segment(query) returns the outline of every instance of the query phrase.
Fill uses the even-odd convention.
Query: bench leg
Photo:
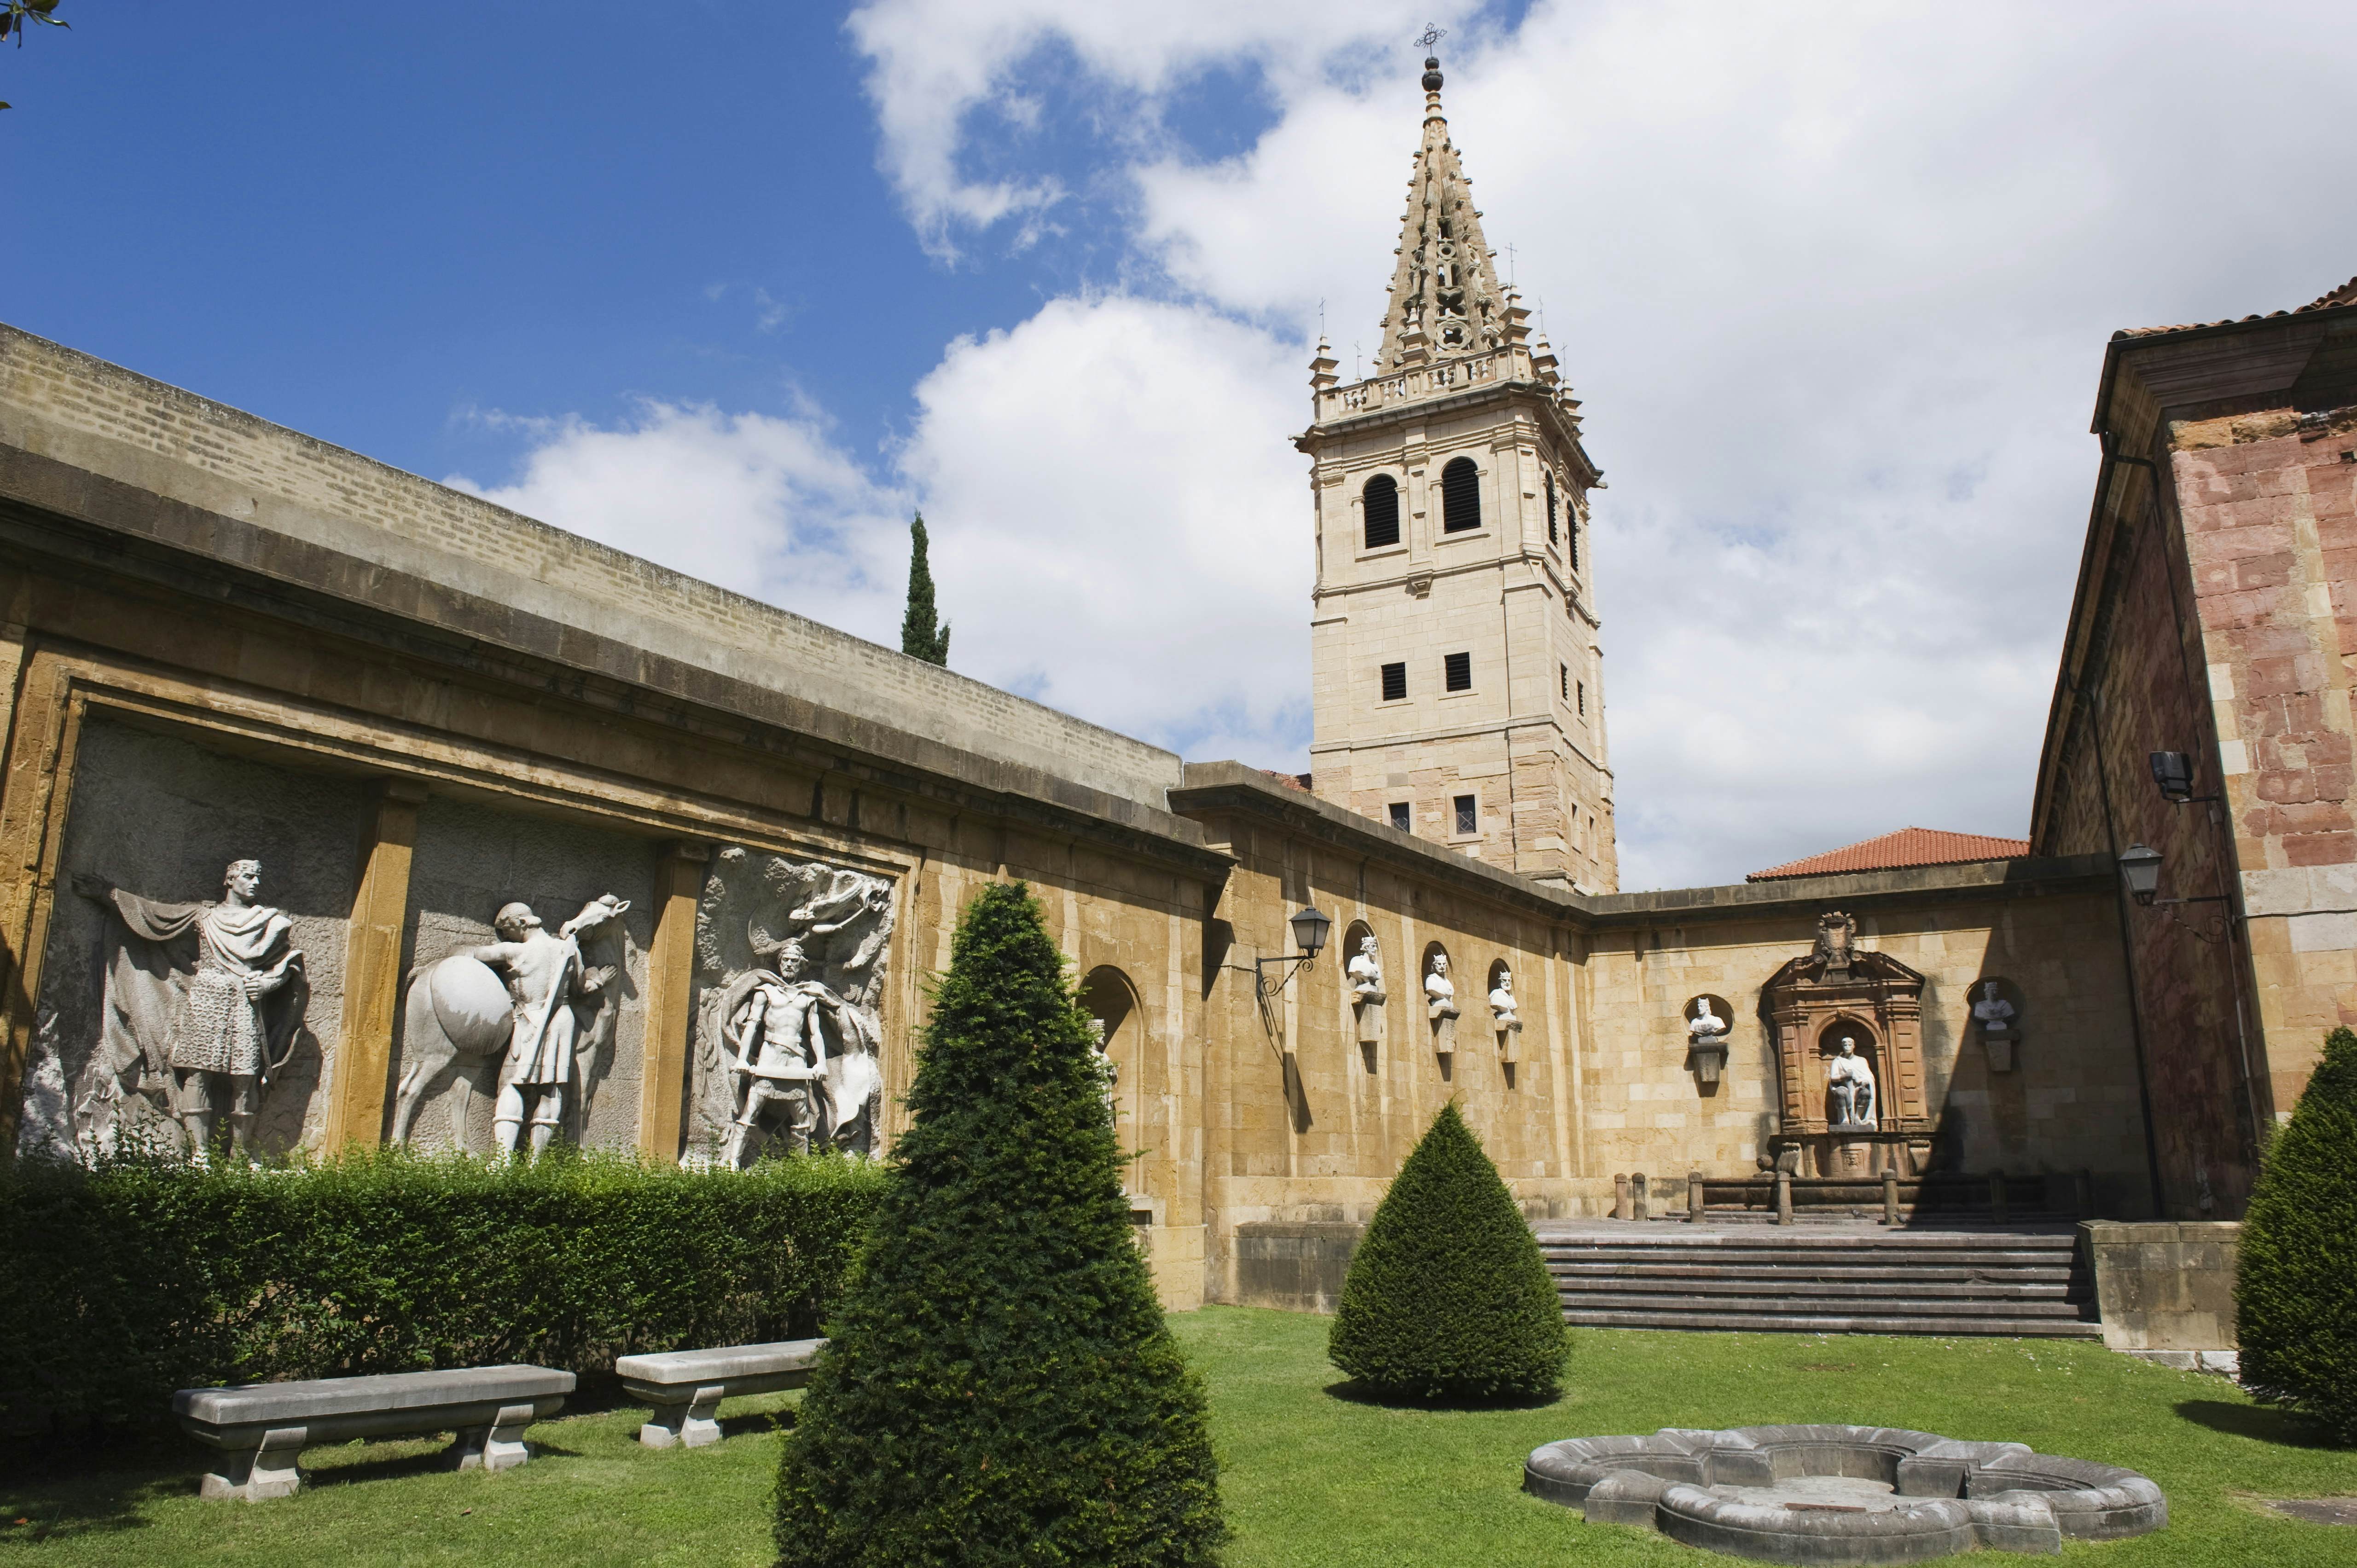
[[[302,1426],[267,1429],[254,1448],[222,1451],[215,1468],[201,1478],[200,1496],[208,1499],[257,1501],[291,1496],[300,1489],[301,1480],[297,1462],[300,1451],[306,1445],[307,1429]]]
[[[723,1436],[716,1419],[717,1407],[726,1392],[726,1384],[697,1387],[686,1402],[655,1407],[651,1419],[640,1429],[640,1441],[648,1447],[661,1449],[679,1445],[692,1448],[717,1444]]]
[[[457,1470],[480,1468],[493,1474],[526,1464],[530,1455],[522,1434],[535,1418],[534,1406],[529,1402],[502,1406],[491,1425],[460,1429],[451,1453]]]

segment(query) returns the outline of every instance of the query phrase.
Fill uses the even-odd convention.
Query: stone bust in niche
[[[1455,1000],[1455,987],[1449,974],[1449,961],[1446,952],[1434,952],[1424,983],[1427,1002],[1427,1014],[1434,1029],[1436,1048],[1442,1052],[1453,1051],[1454,1027],[1460,1010]]]
[[[1361,937],[1358,952],[1349,959],[1346,970],[1354,1003],[1380,1006],[1385,1000],[1377,940],[1372,933]]]
[[[2010,1071],[2013,1066],[2014,1049],[2019,1038],[2017,1025],[2017,1009],[2003,996],[1998,981],[1986,979],[1982,985],[1982,995],[1972,1006],[1973,1018],[1980,1025],[1984,1047],[1992,1071]]]
[[[1512,989],[1512,977],[1511,970],[1501,968],[1498,973],[1495,985],[1488,997],[1493,1015],[1494,1026],[1501,1032],[1519,1032],[1523,1026],[1518,1015],[1518,1004]]]
[[[1826,1076],[1835,1128],[1876,1128],[1876,1079],[1866,1058],[1857,1054],[1855,1038],[1846,1036],[1840,1037],[1837,1052],[1828,1060]]]
[[[1687,1025],[1691,1046],[1721,1047],[1731,1027],[1731,1021],[1716,1015],[1711,996],[1697,996],[1691,1004],[1694,1010]]]

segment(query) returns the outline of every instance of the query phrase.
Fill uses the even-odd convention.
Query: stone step
[[[1660,1281],[1591,1276],[1576,1279],[1557,1278],[1558,1294],[1566,1299],[1598,1294],[1631,1294],[1819,1299],[1855,1298],[1940,1301],[1961,1300],[2071,1300],[2071,1282],[2028,1283],[2007,1280],[1979,1281],[1927,1294],[1880,1281],[1829,1282],[1804,1279],[1676,1280]]]
[[[1829,1300],[1813,1296],[1770,1297],[1704,1297],[1650,1292],[1599,1292],[1566,1294],[1559,1297],[1566,1309],[1584,1311],[1637,1310],[1656,1312],[1749,1313],[1777,1316],[1867,1313],[1888,1317],[2081,1317],[2082,1304],[2058,1300],[2020,1300],[1958,1298],[1916,1301],[1886,1297]]]
[[[1850,1262],[1835,1264],[1747,1263],[1706,1262],[1548,1261],[1549,1271],[1559,1279],[1604,1278],[1766,1280],[1803,1279],[1831,1282],[1865,1281],[1912,1285],[1948,1285],[1991,1280],[2066,1283],[2075,1272],[2063,1263],[1996,1267],[1878,1266]]]
[[[1542,1249],[1550,1268],[1575,1269],[1629,1267],[1746,1269],[1803,1273],[1824,1270],[1872,1271],[1878,1278],[1943,1272],[1969,1275],[2031,1270],[2070,1272],[2076,1264],[2068,1254],[1953,1254],[1944,1257],[1878,1257],[1850,1253],[1792,1252],[1779,1254],[1733,1252],[1682,1254],[1665,1251],[1567,1251]]]
[[[2100,1339],[2099,1323],[2054,1317],[1996,1318],[1963,1316],[1932,1316],[1756,1315],[1734,1312],[1674,1312],[1566,1309],[1564,1318],[1574,1326],[1828,1334],[1871,1334]]]

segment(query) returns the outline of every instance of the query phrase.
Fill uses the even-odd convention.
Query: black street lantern
[[[1329,917],[1313,906],[1305,908],[1289,918],[1288,923],[1298,951],[1279,957],[1254,959],[1257,991],[1263,998],[1272,997],[1284,989],[1299,967],[1314,961],[1325,944],[1332,924]],[[1283,966],[1283,973],[1273,982],[1266,972],[1270,966]]]
[[[2185,753],[2170,751],[2153,751],[2148,756],[2148,764],[2154,782],[2164,799],[2173,804],[2184,804],[2192,800],[2193,770],[2190,759]]]
[[[2136,843],[2119,855],[2117,865],[2126,889],[2139,906],[2150,906],[2156,899],[2162,856],[2158,852],[2140,843]]]
[[[1313,959],[1322,950],[1330,930],[1331,921],[1326,915],[1313,907],[1307,907],[1290,918],[1289,923],[1297,946],[1305,956]]]

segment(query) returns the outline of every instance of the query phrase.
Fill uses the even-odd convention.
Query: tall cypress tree
[[[911,527],[912,542],[906,607],[901,635],[903,654],[946,667],[950,642],[949,624],[938,620],[933,580],[929,569],[927,529],[920,513],[915,515]]]
[[[1355,1380],[1389,1399],[1457,1401],[1551,1400],[1560,1389],[1567,1344],[1560,1301],[1534,1232],[1454,1101],[1445,1105],[1387,1191],[1351,1261],[1329,1336],[1329,1360]]]
[[[1224,1534],[1201,1388],[1174,1344],[1130,1230],[1117,1144],[1089,1029],[1028,889],[1017,884],[987,886],[964,911],[935,1001],[908,1102],[914,1122],[894,1149],[896,1167],[781,1457],[774,1530],[782,1568],[894,1568],[1210,1564]]]
[[[2241,1231],[2235,1288],[2241,1380],[2253,1391],[2312,1413],[2342,1444],[2357,1444],[2357,1032],[2334,1028],[2293,1114],[2272,1143]]]

